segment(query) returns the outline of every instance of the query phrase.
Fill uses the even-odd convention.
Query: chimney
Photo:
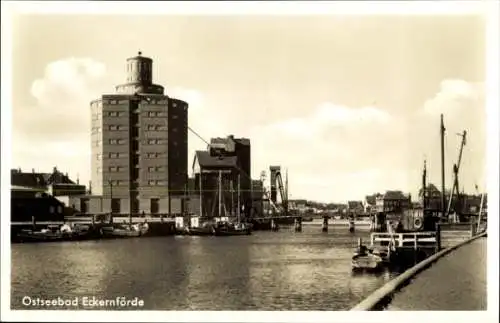
[[[35,169],[33,167],[32,169],[32,173],[35,173]]]
[[[55,165],[53,168],[53,173],[57,173],[57,168]]]

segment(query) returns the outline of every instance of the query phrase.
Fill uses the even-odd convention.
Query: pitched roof
[[[208,151],[196,151],[195,158],[195,163],[197,161],[200,167],[207,168],[232,168],[237,166],[237,156],[211,156]]]
[[[351,208],[362,207],[363,205],[364,204],[360,201],[348,201],[348,207]]]
[[[384,199],[397,200],[404,200],[408,199],[408,197],[404,195],[401,191],[387,191],[384,195]]]
[[[11,185],[15,186],[34,187],[45,187],[52,184],[75,184],[69,177],[56,169],[55,168],[53,173],[22,172],[18,170],[11,170]]]

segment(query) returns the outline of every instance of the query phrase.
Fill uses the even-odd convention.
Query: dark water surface
[[[60,297],[66,299],[82,298],[86,296],[104,299],[115,299],[122,296],[131,299],[137,297],[145,302],[142,309],[167,310],[348,310],[395,275],[388,272],[377,274],[351,274],[350,258],[360,236],[367,242],[369,234],[366,230],[350,234],[346,228],[331,228],[329,233],[321,233],[319,226],[305,225],[301,234],[285,229],[279,232],[255,232],[249,236],[223,237],[193,237],[187,236],[34,244],[12,244],[12,279],[11,304],[14,309],[42,308],[38,306],[25,306],[22,301],[23,297],[50,299]],[[114,309],[139,309],[127,307]]]

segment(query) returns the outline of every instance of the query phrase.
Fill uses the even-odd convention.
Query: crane
[[[458,176],[462,159],[463,149],[466,144],[466,139],[467,133],[464,129],[463,133],[457,134],[457,135],[462,137],[461,143],[460,146],[458,159],[457,163],[453,165],[453,169],[454,181],[450,197],[448,202],[447,215],[449,216],[453,197],[454,192],[456,196],[457,203],[455,203],[455,214],[457,211],[457,206],[459,205],[461,199],[460,197]]]

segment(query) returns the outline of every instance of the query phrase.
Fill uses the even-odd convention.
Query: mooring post
[[[295,231],[297,232],[301,232],[302,230],[302,226],[301,219],[302,218],[298,217],[297,218],[296,217],[294,221],[295,223]]]
[[[328,232],[328,216],[324,216],[323,219],[322,232]]]
[[[440,251],[441,249],[441,227],[440,223],[436,223],[436,252]]]
[[[32,216],[32,225],[34,231],[36,228],[36,221],[35,216]]]
[[[277,231],[278,229],[277,224],[276,224],[274,219],[271,219],[271,230],[273,231]]]

